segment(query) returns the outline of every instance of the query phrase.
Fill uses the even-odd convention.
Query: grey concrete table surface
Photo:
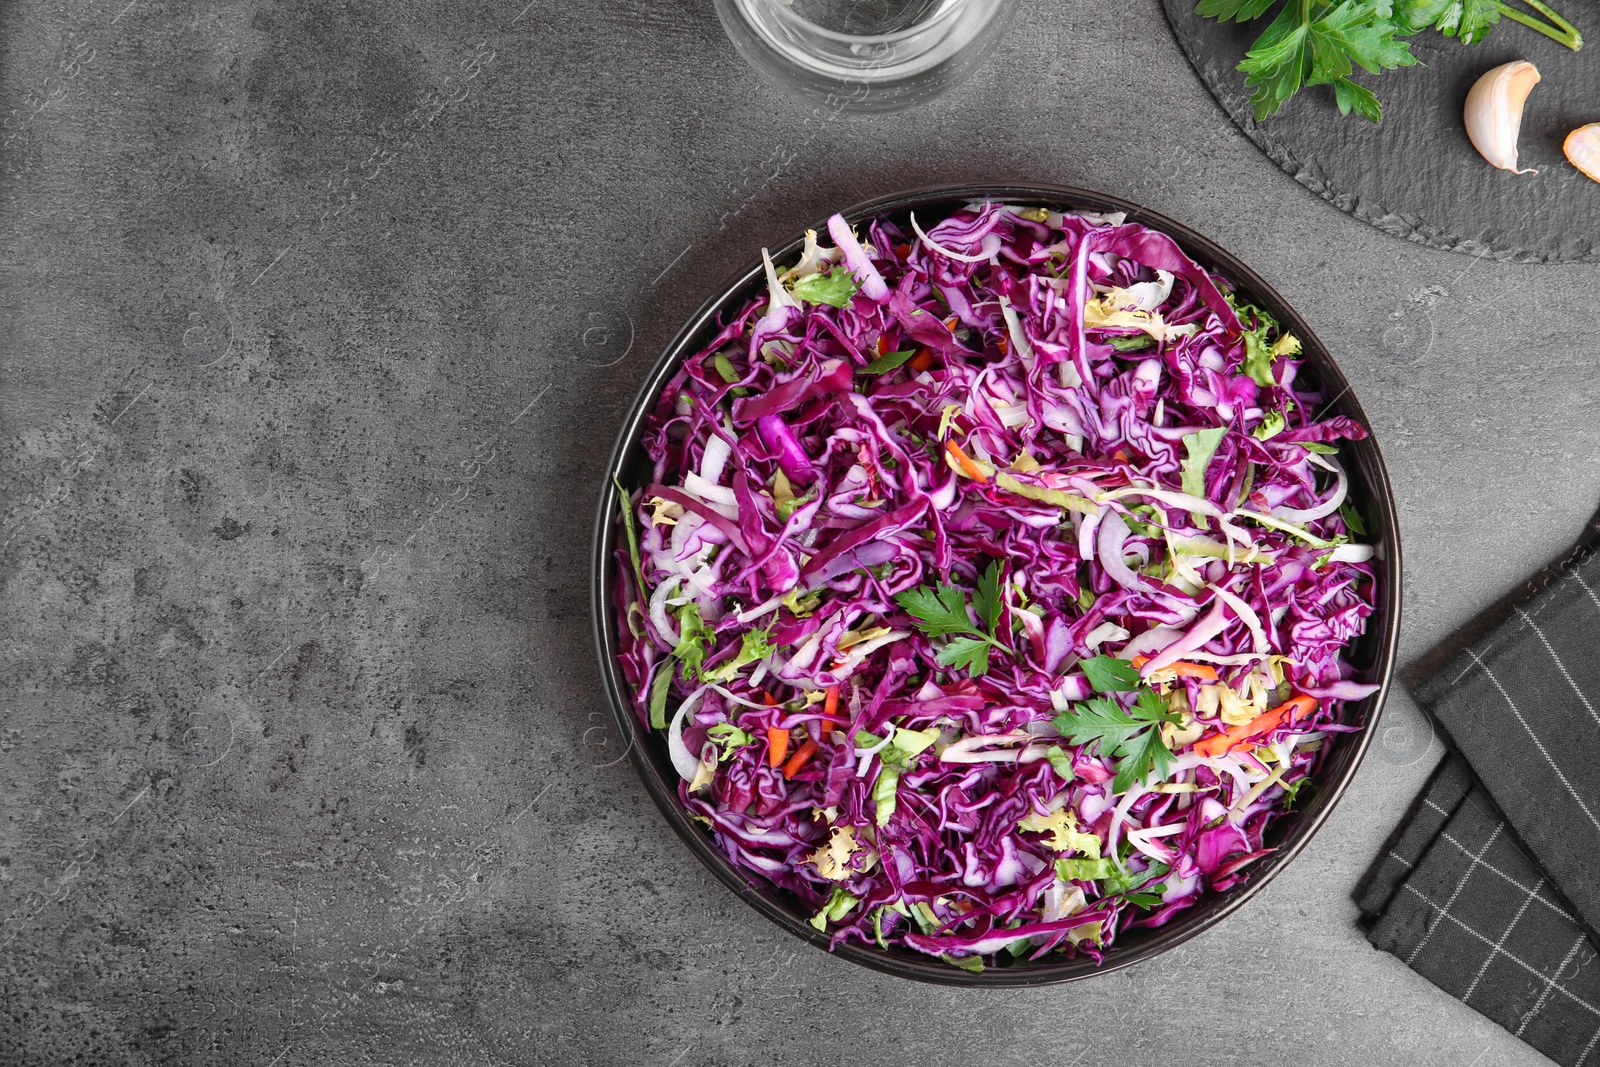
[[[1364,942],[1349,891],[1441,752],[1404,693],[1347,798],[1313,846],[1237,917],[1153,962],[1071,987],[982,993],[915,986],[855,968],[784,937],[693,864],[609,744],[588,636],[586,558],[595,487],[617,422],[653,355],[717,283],[756,248],[857,199],[938,180],[1039,177],[1117,192],[1185,221],[1239,253],[1297,305],[1335,351],[1375,422],[1399,492],[1408,565],[1406,660],[1563,548],[1599,500],[1593,331],[1600,266],[1523,267],[1411,247],[1331,209],[1274,168],[1227,121],[1181,57],[1155,3],[1032,2],[974,81],[930,106],[891,118],[843,117],[776,95],[737,59],[706,3],[486,4],[21,0],[0,10],[3,273],[3,698],[0,709],[0,1064],[974,1064],[1542,1064],[1541,1057]]]

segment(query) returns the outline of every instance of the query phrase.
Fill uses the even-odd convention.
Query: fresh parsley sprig
[[[931,638],[954,637],[938,650],[934,659],[943,667],[965,667],[974,678],[987,673],[991,647],[1011,656],[1016,653],[1001,639],[997,629],[1004,605],[1001,589],[1001,564],[996,560],[978,577],[975,591],[970,595],[959,587],[944,582],[932,587],[926,585],[898,594],[895,599],[898,605],[917,620],[918,628]],[[972,617],[974,610],[982,625],[974,624]]]
[[[1541,0],[1519,0],[1522,5],[1545,17],[1543,21],[1508,0],[1283,0],[1283,6],[1238,66],[1252,90],[1256,122],[1264,121],[1304,86],[1331,85],[1341,114],[1354,112],[1375,123],[1381,120],[1382,108],[1373,92],[1350,78],[1356,65],[1373,74],[1418,63],[1404,38],[1430,28],[1469,45],[1479,43],[1503,17],[1516,21],[1576,51],[1582,47],[1582,34]],[[1203,17],[1246,22],[1266,15],[1279,0],[1199,0],[1195,11]]]
[[[1121,794],[1155,773],[1159,779],[1170,775],[1175,757],[1161,737],[1161,724],[1182,725],[1182,716],[1170,710],[1162,697],[1141,684],[1132,665],[1113,657],[1097,656],[1078,665],[1099,695],[1065,710],[1053,722],[1064,738],[1074,745],[1094,744],[1103,755],[1116,759],[1117,772],[1111,790]],[[1125,709],[1109,692],[1137,692],[1132,706]]]

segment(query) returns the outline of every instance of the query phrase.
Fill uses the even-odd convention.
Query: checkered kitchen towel
[[[1593,554],[1600,535],[1599,514],[1575,554],[1507,604],[1502,622],[1481,632],[1413,689],[1455,748],[1429,784],[1393,845],[1381,857],[1359,904],[1375,920],[1368,934],[1373,943],[1561,1064],[1600,1066],[1600,833],[1600,560]]]

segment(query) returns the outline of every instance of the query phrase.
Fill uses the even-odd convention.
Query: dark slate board
[[[1303,185],[1336,206],[1386,232],[1436,248],[1530,262],[1600,261],[1600,187],[1565,161],[1560,145],[1571,129],[1600,119],[1600,6],[1575,0],[1556,6],[1586,32],[1591,44],[1577,54],[1522,26],[1503,19],[1483,44],[1467,48],[1430,30],[1410,38],[1419,66],[1357,78],[1377,93],[1384,106],[1384,120],[1378,127],[1354,116],[1339,115],[1329,86],[1304,90],[1264,123],[1256,124],[1238,62],[1268,22],[1222,24],[1194,15],[1195,0],[1163,0],[1169,24],[1192,65],[1229,116],[1265,154]],[[1519,141],[1520,166],[1540,168],[1538,175],[1513,175],[1490,167],[1473,149],[1464,131],[1461,108],[1470,86],[1487,69],[1520,58],[1534,63],[1543,78],[1528,100]]]

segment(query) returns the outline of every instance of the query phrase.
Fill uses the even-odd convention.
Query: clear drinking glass
[[[768,81],[837,110],[872,112],[896,111],[930,99],[968,77],[988,54],[1015,11],[1015,0],[715,0],[717,11],[729,38],[748,63]]]

